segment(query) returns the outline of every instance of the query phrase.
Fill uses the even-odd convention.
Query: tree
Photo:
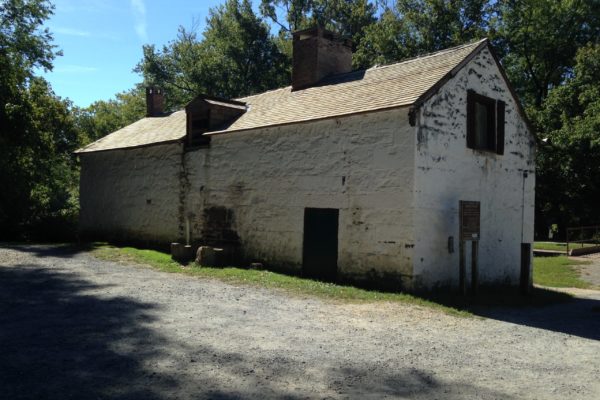
[[[54,57],[60,54],[52,43],[52,36],[47,29],[41,28],[43,22],[52,12],[52,7],[44,0],[7,0],[0,3],[0,101],[0,191],[0,238],[22,237],[25,232],[31,232],[54,219],[74,221],[76,210],[76,165],[72,152],[79,144],[79,134],[74,128],[72,117],[69,111],[70,103],[57,97],[44,79],[35,76],[35,68],[51,69]]]
[[[116,94],[114,99],[106,101],[102,100],[94,102],[89,106],[85,108],[74,108],[75,123],[79,131],[84,134],[83,140],[87,143],[98,139],[104,136],[130,124],[144,117],[146,112],[145,95],[145,89],[141,84],[132,89]]]
[[[249,0],[227,0],[223,5],[211,10],[202,40],[198,40],[197,33],[180,28],[177,38],[159,51],[153,46],[144,46],[144,57],[135,70],[143,74],[145,83],[162,86],[166,91],[168,104],[171,108],[179,107],[199,93],[231,98],[252,94],[281,86],[289,82],[289,60],[279,49],[270,34],[269,27],[254,14]]]
[[[501,55],[505,67],[520,96],[526,104],[540,108],[550,89],[561,85],[563,81],[571,75],[578,49],[590,42],[598,43],[600,36],[600,0],[510,0],[499,3],[499,16],[496,27],[497,31],[494,42]]]
[[[572,76],[561,86],[551,89],[541,109],[533,114],[537,125],[541,130],[540,134],[544,139],[541,145],[537,161],[537,224],[538,234],[544,235],[547,228],[552,224],[558,224],[561,236],[564,236],[564,229],[570,225],[587,225],[600,222],[600,210],[598,210],[598,200],[600,196],[600,44],[591,44],[581,48],[577,53]]]
[[[377,10],[376,5],[366,0],[262,0],[260,7],[261,13],[264,17],[268,18],[280,28],[280,38],[289,41],[291,37],[291,32],[319,25],[353,40],[354,51],[364,35],[366,28],[377,20],[375,15]],[[285,13],[285,19],[283,22],[277,14]]]
[[[596,107],[593,102],[582,100],[593,97],[594,87],[585,76],[594,76],[592,61],[598,54],[593,50],[600,40],[600,0],[511,0],[499,3],[498,18],[495,23],[496,31],[494,42],[509,76],[532,119],[538,140],[536,192],[536,234],[540,237],[545,237],[551,225],[558,224],[559,236],[565,238],[565,227],[585,223],[600,222],[600,214],[594,205],[598,197],[598,156],[597,139],[593,139],[593,111]]]
[[[488,0],[397,0],[391,7],[385,6],[378,21],[366,27],[364,37],[358,45],[355,64],[362,67],[367,67],[375,63],[387,63],[429,52],[435,51],[469,42],[487,36],[496,11],[493,3]]]

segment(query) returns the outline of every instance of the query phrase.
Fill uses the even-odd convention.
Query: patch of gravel
[[[600,291],[578,291],[576,302],[544,308],[496,309],[485,312],[489,318],[456,318],[435,310],[392,303],[340,304],[307,297],[289,296],[281,292],[164,273],[147,268],[98,260],[86,254],[55,246],[0,246],[0,385],[4,398],[117,399],[351,398],[478,399],[600,399]]]
[[[586,281],[598,288],[600,288],[600,253],[595,253],[576,258],[578,259],[591,262],[588,264],[576,266],[580,272],[581,278]]]

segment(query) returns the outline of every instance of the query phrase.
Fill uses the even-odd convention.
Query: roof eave
[[[214,136],[233,133],[244,132],[262,129],[272,128],[291,125],[308,123],[351,116],[379,112],[387,111],[395,109],[407,108],[412,106],[415,102],[407,103],[367,110],[327,116],[323,117],[279,123],[277,123],[246,128],[227,130],[208,132],[204,133],[205,136]]]
[[[72,153],[79,155],[83,154],[104,152],[120,150],[126,150],[142,148],[154,146],[158,145],[162,145],[176,143],[184,141],[185,136],[175,139],[170,139],[162,141],[142,144],[130,146],[117,147],[111,148],[106,148],[93,150],[86,150],[85,147],[77,150]]]

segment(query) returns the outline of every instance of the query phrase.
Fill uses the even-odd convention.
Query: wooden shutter
[[[496,121],[497,123],[496,128],[496,153],[500,155],[504,155],[505,130],[505,102],[498,100],[497,103],[497,107],[496,114],[497,114]]]
[[[475,147],[475,96],[473,91],[469,90],[467,93],[467,147],[474,149]]]

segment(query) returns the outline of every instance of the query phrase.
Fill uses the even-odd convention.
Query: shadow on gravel
[[[185,347],[180,350],[189,355],[194,363],[186,365],[178,365],[177,369],[187,375],[187,382],[193,381],[187,391],[196,394],[191,398],[220,399],[303,399],[311,398],[376,399],[387,398],[440,399],[457,400],[467,398],[501,399],[510,400],[516,398],[500,391],[481,387],[468,382],[454,381],[441,381],[426,371],[418,368],[390,368],[390,360],[379,362],[362,361],[358,359],[350,360],[334,360],[325,355],[321,360],[318,356],[313,361],[317,361],[316,365],[309,362],[301,362],[287,356],[285,352],[275,354],[268,352],[264,355],[260,351],[240,353],[223,351],[209,346],[195,346],[193,348]],[[189,366],[200,366],[200,371],[211,371],[203,374]],[[217,371],[218,380],[214,378],[213,371]],[[400,360],[399,365],[405,364]],[[222,383],[229,382],[228,386]]]
[[[122,297],[104,297],[98,294],[109,288],[82,278],[67,269],[51,270],[42,266],[24,264],[0,268],[0,397],[13,400],[32,399],[127,399],[158,400],[176,398],[210,399],[271,398],[291,399],[323,396],[322,392],[336,391],[341,397],[370,398],[409,395],[413,398],[438,398],[459,399],[468,394],[482,394],[492,398],[507,397],[469,384],[440,382],[426,373],[415,368],[389,371],[385,363],[365,363],[355,368],[334,361],[334,366],[303,364],[283,354],[247,350],[242,354],[220,350],[198,341],[193,344],[175,341],[156,332],[147,323],[156,322],[164,311],[156,305]]]
[[[516,308],[493,308],[485,310],[479,310],[478,314],[490,318],[521,325],[558,332],[593,340],[600,340],[600,300],[576,297],[569,302],[542,307]]]
[[[405,369],[393,372],[383,370],[377,371],[377,365],[371,365],[361,369],[343,368],[341,376],[338,371],[332,371],[331,379],[334,383],[333,389],[336,389],[336,383],[340,388],[345,385],[344,389],[338,390],[344,395],[341,397],[346,397],[359,399],[364,398],[376,399],[385,398],[428,399],[435,399],[456,400],[468,398],[512,400],[516,398],[499,391],[489,389],[462,382],[444,382],[437,379],[425,371],[415,368]],[[344,377],[358,377],[357,381],[348,383]]]
[[[501,291],[487,291],[483,290],[476,296],[460,296],[456,295],[437,297],[429,297],[428,299],[444,305],[467,311],[479,316],[531,327],[553,331],[595,340],[600,340],[600,300],[587,298],[575,297],[569,294],[546,288],[534,287],[531,294],[527,296],[523,296],[516,290],[505,289]]]
[[[80,253],[88,252],[97,248],[103,244],[101,243],[83,243],[85,244],[69,243],[39,244],[22,243],[0,242],[0,247],[8,248],[35,255],[39,257],[71,258]]]
[[[103,288],[70,274],[54,272],[35,266],[20,265],[8,268],[0,268],[0,379],[1,397],[8,399],[82,399],[129,398],[158,399],[162,398],[146,386],[150,384],[163,390],[176,389],[176,381],[169,375],[155,375],[144,367],[144,361],[160,355],[160,346],[154,346],[165,340],[143,325],[152,320],[155,306],[138,302],[125,298],[102,298],[85,293],[86,290]]]

